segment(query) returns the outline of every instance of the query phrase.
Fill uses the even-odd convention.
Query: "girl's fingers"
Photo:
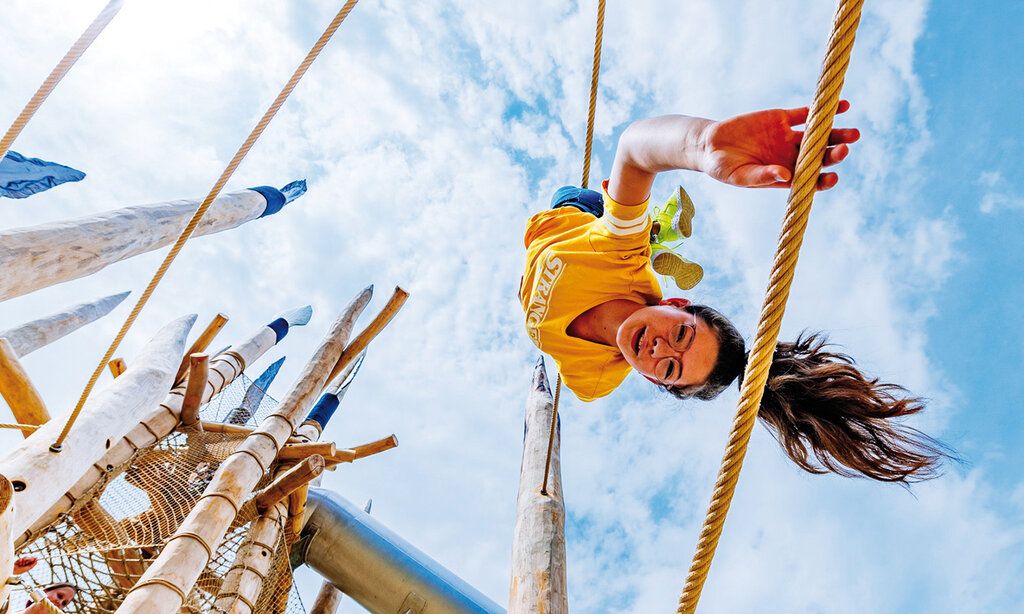
[[[854,128],[835,128],[830,132],[829,145],[837,145],[843,143],[853,143],[860,139],[860,133],[858,129]]]
[[[831,173],[823,173],[819,176],[817,184],[817,190],[822,191],[830,189],[834,187],[838,183],[839,179],[838,174],[830,172]]]
[[[828,166],[834,165],[840,162],[848,156],[849,152],[849,147],[844,144],[843,144],[827,148],[824,156],[823,165],[827,167]]]

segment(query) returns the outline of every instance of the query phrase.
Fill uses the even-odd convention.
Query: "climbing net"
[[[18,554],[36,556],[40,563],[23,577],[23,585],[12,592],[12,605],[27,601],[29,587],[64,582],[76,585],[80,591],[65,611],[77,613],[113,613],[202,495],[218,466],[243,440],[245,435],[207,432],[174,432],[152,447],[140,451],[120,466],[108,467],[105,478],[81,498],[65,514],[30,538]],[[240,550],[245,546],[252,522],[258,517],[252,504],[244,505],[191,592],[186,597],[182,612],[221,612],[234,597],[231,583],[225,581],[231,570],[241,564]],[[275,544],[257,544],[272,561],[253,611],[264,613],[304,614],[305,610],[292,583],[287,531],[281,531]],[[202,408],[201,417],[206,420],[254,426],[272,411],[278,403],[267,395],[255,411],[240,410],[246,391],[252,383],[244,374]]]

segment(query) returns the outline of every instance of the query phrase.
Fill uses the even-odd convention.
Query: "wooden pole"
[[[190,366],[190,356],[197,353],[205,352],[216,336],[228,321],[228,316],[218,313],[207,326],[193,343],[183,358],[176,373],[174,383],[177,385],[183,382]]]
[[[244,500],[267,471],[305,412],[328,380],[331,368],[336,365],[354,324],[355,316],[369,300],[369,291],[363,291],[335,323],[327,337],[307,364],[301,376],[274,412],[221,463],[204,493],[180,527],[167,541],[165,547],[143,577],[129,593],[118,611],[123,613],[171,614],[177,612],[223,538]]]
[[[261,515],[250,528],[246,540],[236,554],[236,560],[227,574],[216,601],[216,608],[234,614],[251,614],[261,591],[267,590],[264,580],[272,558],[265,556],[265,544],[274,543],[283,536],[286,547],[293,543],[300,529],[308,488],[308,482],[288,494],[286,500],[281,500],[261,511]],[[354,322],[361,314],[372,293],[372,286],[367,288],[346,312],[346,317]],[[290,576],[281,576],[280,581],[286,584],[277,586],[278,603],[271,606],[275,612],[283,612],[291,582]],[[317,428],[315,436],[298,438],[308,445],[315,445],[320,433]],[[293,430],[293,439],[299,433],[313,434],[305,424]],[[343,336],[346,344],[351,332],[350,328]],[[254,505],[258,510],[262,506],[254,499]],[[334,451],[334,445],[330,444],[330,451]],[[322,465],[317,475],[322,474]]]
[[[18,357],[23,357],[36,350],[52,343],[82,327],[107,315],[131,293],[123,292],[121,293],[74,305],[56,313],[34,320],[13,328],[0,332],[0,336],[8,339]]]
[[[536,366],[526,411],[526,426],[513,541],[511,590],[508,614],[524,614],[542,612],[550,614],[564,614],[568,613],[565,540],[565,515],[560,473],[560,433],[556,433],[551,459],[547,497],[540,492],[545,466],[549,430],[553,409],[553,400],[544,367],[543,358]]]
[[[308,614],[336,614],[343,598],[343,593],[327,580],[323,580],[321,587]]]
[[[50,415],[41,396],[22,366],[14,349],[6,338],[0,338],[0,392],[10,407],[17,423],[32,425],[42,425],[50,421]],[[28,438],[31,433],[23,433]]]
[[[277,460],[289,461],[301,460],[313,455],[320,455],[326,457],[332,457],[338,452],[335,444],[331,442],[309,442],[311,443],[289,444],[284,445],[280,450],[277,456]]]
[[[195,315],[178,318],[165,326],[144,346],[131,369],[93,396],[83,409],[60,452],[51,451],[51,443],[64,426],[64,419],[55,419],[42,426],[0,461],[0,473],[10,479],[16,490],[14,534],[19,536],[57,503],[82,476],[106,455],[111,446],[138,424],[140,419],[154,410],[167,393],[188,332],[195,320]]]
[[[405,303],[409,295],[406,291],[399,287],[396,287],[391,297],[384,307],[371,322],[345,349],[327,379],[327,383],[331,382],[363,352],[369,344],[391,321]]]
[[[398,441],[396,436],[393,434],[387,437],[365,444],[351,448],[355,455],[355,459],[359,459],[392,449],[398,446]]]
[[[129,207],[30,227],[0,230],[0,272],[0,301],[94,273],[116,262],[170,245],[199,207],[200,200],[192,199]],[[255,190],[243,190],[219,196],[196,228],[193,237],[221,232],[259,218],[269,211],[267,198]]]
[[[254,501],[257,512],[261,515],[265,513],[273,506],[300,487],[305,485],[323,473],[325,465],[324,457],[318,455],[313,455],[305,459],[294,466],[280,473],[269,485],[254,495]]]
[[[115,357],[108,363],[108,367],[113,377],[117,378],[127,370],[127,363],[123,358]]]
[[[204,393],[208,385],[209,373],[209,356],[203,353],[191,353],[189,357],[189,367],[187,383],[181,407],[181,425],[184,430],[201,430],[202,426],[199,422],[199,412],[203,399]]]
[[[48,526],[62,513],[66,513],[78,499],[86,494],[101,480],[106,478],[108,470],[121,465],[132,457],[138,450],[150,447],[172,432],[178,426],[185,388],[182,384],[169,392],[161,405],[140,420],[138,424],[125,435],[116,441],[99,461],[93,465],[83,468],[81,477],[61,498],[26,531],[16,536],[16,543],[23,544]],[[226,387],[251,364],[276,345],[283,337],[280,327],[275,329],[267,325],[259,328],[253,335],[226,351],[220,353],[210,362],[208,383],[204,391],[202,402],[206,402]],[[286,313],[273,322],[284,320],[288,326],[300,326],[307,322],[312,309],[307,306]]]

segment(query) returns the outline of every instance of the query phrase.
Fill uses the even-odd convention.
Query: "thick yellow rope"
[[[97,365],[68,420],[51,450],[58,451],[83,407],[105,366],[109,361],[171,264],[193,233],[196,227],[241,162],[269,124],[292,91],[338,28],[354,7],[358,0],[348,0],[310,50],[276,98],[238,150],[186,226],[159,267],[109,347]]]
[[[122,5],[122,0],[111,0],[76,41],[65,55],[44,81],[0,140],[0,160],[4,157],[29,121],[62,79],[119,11]]]
[[[12,423],[0,423],[0,430],[5,429],[15,430],[19,430],[26,433],[30,433],[38,430],[39,426],[35,425]]]
[[[678,605],[677,614],[689,614],[695,612],[702,588],[708,574],[729,508],[768,377],[789,292],[822,165],[862,9],[863,0],[840,0],[797,162],[785,217],[755,339],[745,374],[738,408],[712,498],[686,582]]]
[[[603,27],[605,11],[605,0],[599,0],[598,5],[591,82],[586,136],[581,187],[588,188],[592,152],[592,148],[595,119],[602,46],[603,46]]]
[[[588,188],[592,151],[593,136],[596,113],[596,106],[603,40],[603,27],[605,12],[606,0],[599,0],[596,21],[595,41],[592,66],[592,74],[590,92],[581,187]],[[554,438],[556,430],[562,381],[561,374],[557,373],[552,416],[550,426],[544,477],[541,492],[546,496]]]

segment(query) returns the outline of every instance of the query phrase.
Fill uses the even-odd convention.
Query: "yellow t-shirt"
[[[604,215],[600,219],[570,206],[547,210],[530,217],[524,239],[527,250],[526,264],[519,294],[526,316],[526,331],[537,347],[554,359],[565,384],[580,400],[590,401],[608,394],[621,384],[631,368],[617,348],[569,336],[566,329],[578,316],[599,304],[616,299],[625,299],[644,304],[657,303],[662,297],[660,286],[650,263],[650,220],[647,214],[647,202],[630,206],[619,204],[607,195],[607,181],[603,183]]]

